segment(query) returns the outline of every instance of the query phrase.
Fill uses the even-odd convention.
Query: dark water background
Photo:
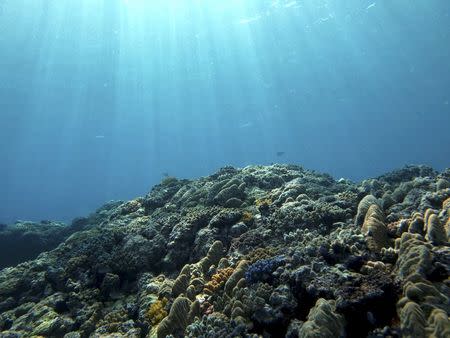
[[[424,163],[440,169],[450,165],[450,0],[411,1],[407,0],[306,0],[302,1],[224,0],[149,1],[145,0],[0,0],[0,223],[20,219],[69,219],[88,213],[109,199],[127,199],[144,194],[166,174],[187,178],[207,175],[223,165],[268,164],[272,162],[288,162],[356,180],[378,175],[408,163]]]

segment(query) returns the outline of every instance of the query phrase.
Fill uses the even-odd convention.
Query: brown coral
[[[421,214],[419,213],[414,213],[412,217],[412,219],[409,224],[408,230],[411,234],[412,233],[424,234],[424,220]]]
[[[209,282],[205,284],[204,289],[204,293],[211,295],[224,286],[229,277],[233,274],[234,270],[234,269],[230,267],[218,270],[216,274],[214,274]]]
[[[359,202],[357,210],[357,214],[355,218],[355,225],[359,226],[363,224],[366,215],[370,206],[374,204],[379,205],[379,202],[377,198],[376,198],[372,195],[367,195]]]
[[[431,242],[436,245],[440,245],[445,243],[447,241],[447,237],[446,232],[437,215],[433,213],[429,215],[429,216],[426,220],[426,234],[425,238]]]
[[[172,333],[179,330],[184,331],[190,320],[189,316],[191,304],[190,300],[184,297],[179,297],[175,299],[175,300],[170,310],[169,315],[164,318],[160,323],[157,328],[157,338],[163,338]]]
[[[148,319],[152,324],[152,325],[156,325],[162,321],[167,315],[168,314],[165,308],[168,302],[167,298],[157,299],[154,303],[153,302],[150,306],[146,314],[146,315]]]
[[[245,272],[247,269],[249,265],[247,261],[243,260],[241,261],[240,261],[232,275],[229,278],[225,284],[225,293],[229,295],[231,295],[234,287],[235,287],[240,280],[240,279],[244,278],[245,274]]]
[[[366,236],[368,246],[371,251],[378,252],[384,247],[388,246],[387,228],[384,222],[384,218],[383,213],[380,208],[377,204],[372,204],[368,209],[364,222],[361,229],[362,233]]]
[[[425,337],[425,329],[427,324],[425,316],[420,306],[416,303],[412,301],[408,301],[403,307],[400,312],[400,317],[402,333],[403,337],[408,338]]]
[[[262,199],[258,199],[255,201],[255,205],[258,207],[266,207],[270,206],[273,202],[271,198],[260,198]]]
[[[450,337],[450,321],[446,312],[440,309],[434,309],[429,317],[428,322],[427,332],[429,335],[429,337],[444,338]]]
[[[254,218],[252,213],[248,211],[244,211],[242,214],[241,219],[241,221],[245,223],[246,224],[250,223],[252,222]]]
[[[270,246],[266,247],[259,247],[253,250],[244,256],[244,259],[248,261],[250,265],[251,264],[259,260],[264,259],[270,258],[276,256],[279,250],[277,248]]]
[[[199,263],[200,266],[203,272],[205,274],[212,265],[217,265],[219,261],[222,257],[224,248],[222,242],[220,241],[215,241],[211,246],[209,250],[208,251],[207,256],[202,259]]]
[[[176,279],[174,282],[172,289],[172,296],[175,297],[176,297],[182,293],[185,293],[189,285],[189,278],[188,276],[184,274],[180,274]]]

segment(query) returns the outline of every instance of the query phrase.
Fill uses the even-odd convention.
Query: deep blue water
[[[378,175],[408,163],[428,164],[439,170],[450,166],[450,1],[446,0],[308,0],[300,1],[228,0],[53,0],[0,0],[0,223],[20,219],[52,219],[67,220],[88,213],[109,199],[126,199],[145,194],[165,174],[186,178],[208,175],[223,165],[269,164],[273,162],[288,162],[356,180]]]

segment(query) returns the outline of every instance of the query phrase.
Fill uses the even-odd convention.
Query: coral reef
[[[0,337],[11,337],[226,337],[449,337],[450,287],[449,281],[450,259],[450,169],[439,173],[426,166],[410,166],[356,184],[344,179],[335,181],[331,176],[307,170],[299,166],[274,164],[270,166],[226,167],[212,175],[195,180],[182,180],[168,176],[145,196],[126,202],[109,202],[88,217],[75,219],[69,226],[53,222],[34,223],[24,222],[0,227],[0,291]]]

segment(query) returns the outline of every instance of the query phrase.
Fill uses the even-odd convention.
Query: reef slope
[[[146,196],[126,202],[110,203],[87,218],[76,220],[55,249],[40,254],[37,258],[0,271],[0,337],[176,337],[384,337],[450,337],[449,293],[450,170],[439,173],[426,166],[410,166],[357,184],[291,165],[251,166],[240,169],[225,167],[213,175],[196,180],[165,179]]]

